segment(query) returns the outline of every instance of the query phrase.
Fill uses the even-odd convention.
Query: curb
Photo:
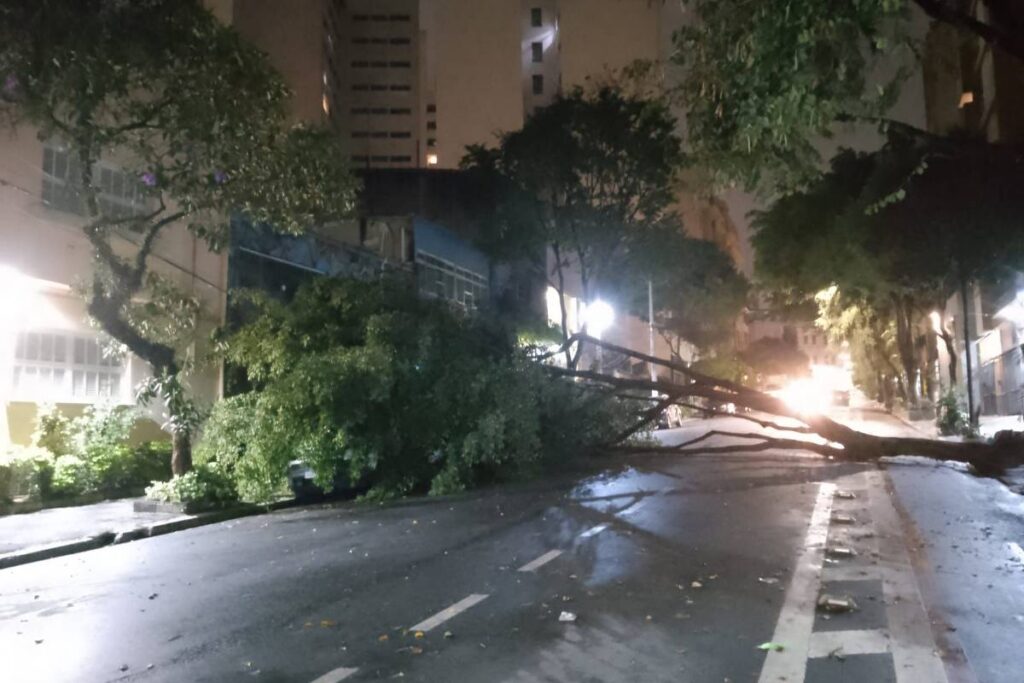
[[[96,535],[0,554],[0,570],[40,561],[97,549],[110,545],[116,545],[245,517],[269,512],[294,506],[295,501],[285,500],[262,506],[243,506],[212,512],[184,516],[118,532],[107,531]]]

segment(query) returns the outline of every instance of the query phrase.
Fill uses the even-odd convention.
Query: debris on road
[[[851,515],[837,513],[832,515],[832,523],[846,525],[851,525],[856,523],[856,518]]]
[[[573,623],[577,620],[577,616],[574,612],[562,611],[559,616],[559,622]]]
[[[848,500],[855,499],[856,495],[852,492],[848,491],[838,491],[834,494],[836,498]]]
[[[415,631],[413,635],[414,635],[414,638],[419,639],[421,639],[425,637],[425,633],[422,631]]]
[[[845,557],[843,558],[855,557],[857,554],[855,550],[846,546],[829,546],[826,551],[827,554],[833,557]]]
[[[691,584],[691,588],[697,589],[702,588],[703,584],[699,581],[694,580]]]
[[[840,613],[853,611],[859,609],[853,598],[848,596],[834,596],[827,594],[822,594],[819,598],[817,605],[822,610],[827,612]]]
[[[783,651],[785,648],[785,646],[779,643],[771,642],[766,642],[757,646],[757,650],[758,649],[765,651]]]
[[[382,635],[378,637],[378,641],[381,642],[386,642],[390,639],[388,634],[382,634]]]
[[[780,580],[776,577],[759,577],[758,580],[759,582],[770,585],[776,585]]]
[[[443,635],[444,639],[450,639],[454,638],[454,634],[450,631],[445,631]]]

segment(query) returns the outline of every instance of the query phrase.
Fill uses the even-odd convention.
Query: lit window
[[[543,18],[542,13],[542,9],[538,7],[531,8],[531,27],[541,27]]]
[[[532,75],[532,91],[534,95],[539,95],[543,94],[544,90],[544,79],[543,75]]]
[[[15,395],[28,400],[58,401],[106,398],[122,400],[122,378],[125,368],[125,355],[107,352],[98,338],[60,333],[25,331],[16,336],[12,380],[12,388]]]
[[[438,154],[434,153],[429,153],[431,154],[427,154],[426,160],[428,166],[434,166],[438,165],[439,161]]]
[[[974,95],[973,91],[964,91],[961,95],[959,103],[959,108],[963,108],[969,104],[972,104],[974,101]]]
[[[532,61],[535,63],[539,63],[543,62],[543,42],[537,41],[531,43],[532,55]]]

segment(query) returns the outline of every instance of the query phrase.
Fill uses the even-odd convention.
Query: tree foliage
[[[318,279],[302,287],[289,305],[254,296],[255,318],[226,341],[226,358],[245,369],[254,391],[219,404],[206,428],[198,453],[233,469],[243,497],[264,498],[281,483],[288,461],[296,457],[310,464],[322,485],[330,488],[338,474],[371,484],[374,495],[400,495],[416,491],[451,492],[482,482],[522,475],[610,440],[628,418],[608,396],[548,375],[542,366],[526,356],[506,329],[484,318],[465,316],[437,302],[421,300],[401,283]]]
[[[182,383],[183,359],[157,326],[141,324],[148,314],[135,303],[147,289],[160,293],[147,279],[149,257],[163,233],[181,223],[216,250],[227,238],[226,212],[239,211],[280,231],[296,233],[345,214],[352,207],[354,186],[336,137],[325,131],[285,126],[288,90],[263,55],[221,24],[196,0],[86,0],[71,3],[58,0],[16,0],[0,6],[0,76],[4,79],[0,111],[11,123],[35,126],[41,138],[60,140],[70,152],[69,185],[81,206],[82,228],[94,252],[94,271],[86,293],[89,312],[106,333],[152,365],[156,379],[145,395],[159,394],[169,405],[175,439],[176,472],[189,467],[189,440],[198,416]],[[132,210],[119,210],[102,201],[104,189],[96,169],[100,161],[122,166],[134,180],[140,200]],[[125,257],[121,244],[127,238],[135,252]]]
[[[588,93],[579,88],[534,113],[521,130],[503,134],[497,149],[471,148],[463,166],[491,179],[496,203],[496,219],[489,240],[491,250],[506,258],[530,262],[559,293],[566,293],[566,270],[572,269],[579,275],[583,301],[591,301],[612,276],[622,268],[631,241],[670,218],[677,173],[683,160],[680,138],[675,135],[675,122],[665,101],[626,95],[610,85]],[[554,266],[548,270],[548,249],[553,253]],[[563,336],[568,336],[567,323],[563,314]]]
[[[819,175],[820,159],[816,146],[819,140],[832,135],[838,123],[861,120],[882,122],[896,99],[901,81],[916,67],[917,47],[910,38],[912,13],[917,11],[1001,49],[1024,62],[1024,11],[1012,0],[985,0],[993,20],[980,20],[969,4],[946,0],[860,0],[836,3],[825,0],[765,0],[754,3],[731,0],[685,0],[693,21],[676,34],[677,60],[685,69],[679,92],[695,160],[719,181],[734,182],[769,193],[798,187]]]

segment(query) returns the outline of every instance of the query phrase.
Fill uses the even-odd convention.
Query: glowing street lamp
[[[598,299],[587,305],[584,314],[584,319],[589,333],[596,338],[601,338],[602,334],[613,324],[615,317],[614,309],[605,301]]]

